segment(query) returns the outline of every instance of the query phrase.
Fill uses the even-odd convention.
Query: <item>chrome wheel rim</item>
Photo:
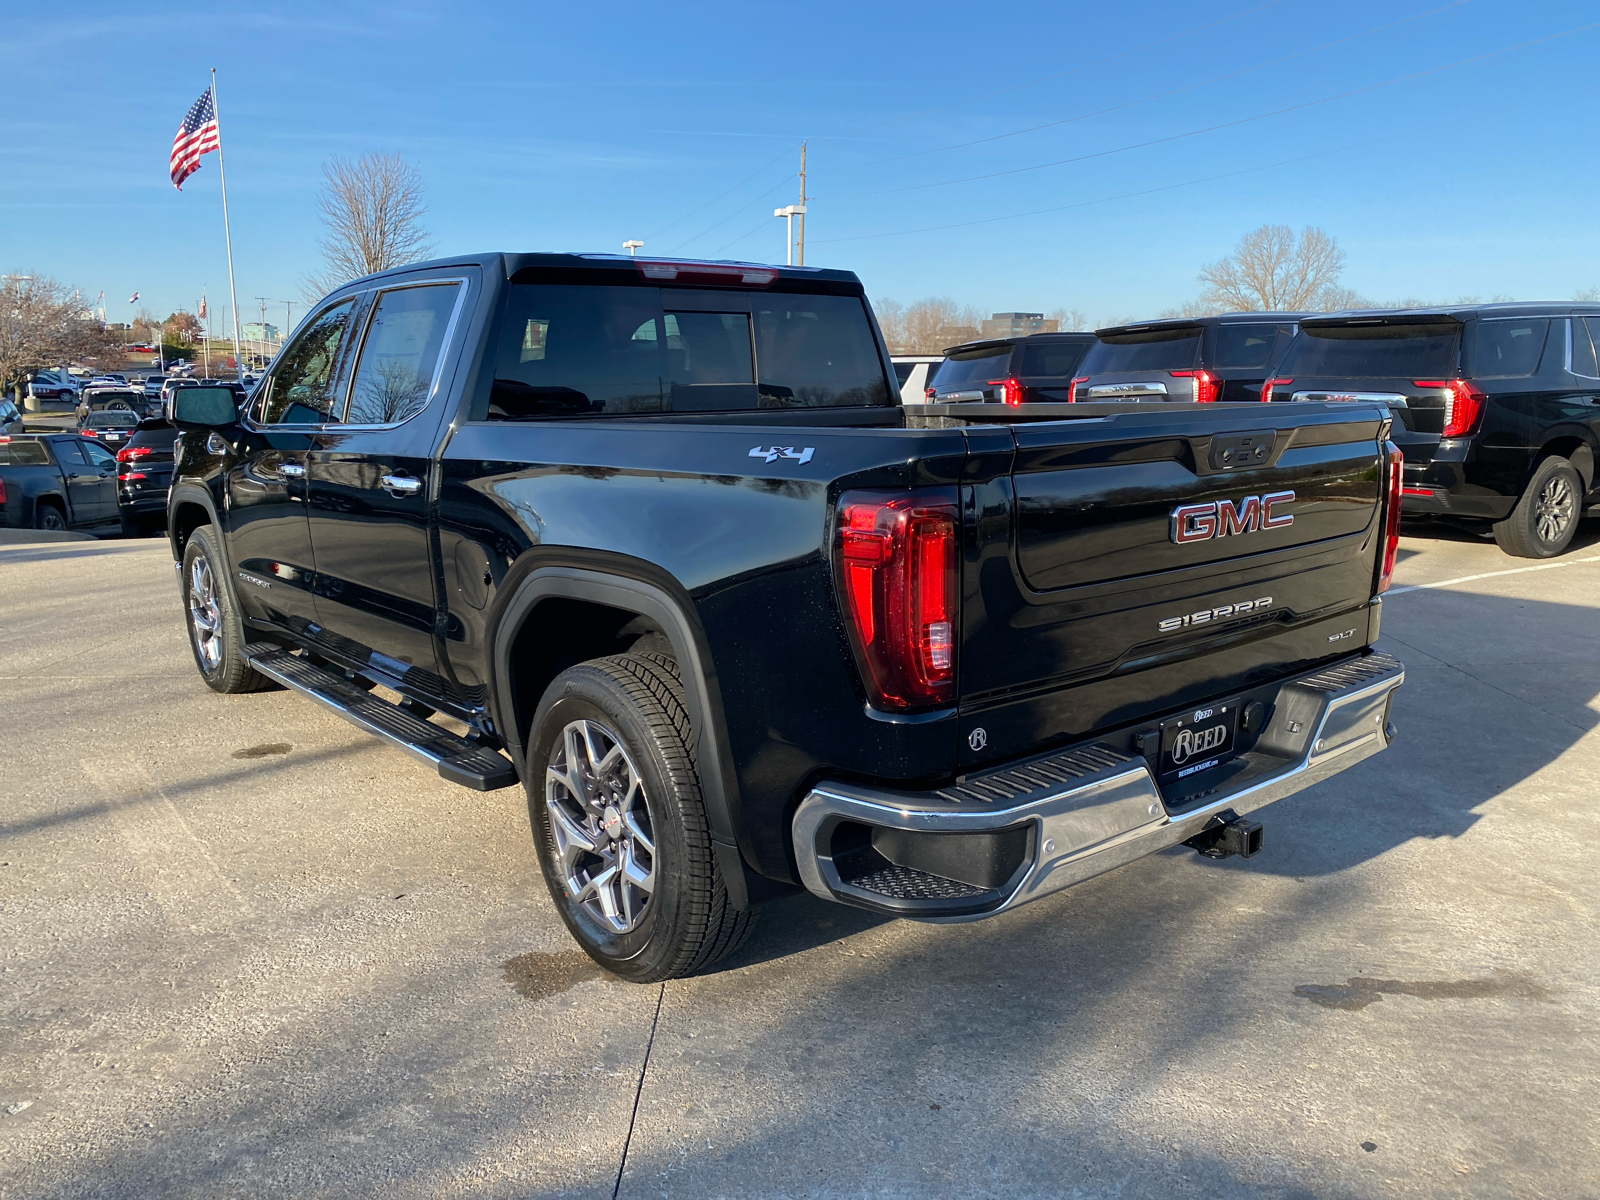
[[[1574,495],[1567,479],[1561,475],[1554,475],[1542,488],[1537,501],[1535,513],[1536,528],[1539,538],[1548,543],[1558,540],[1570,525],[1575,509]]]
[[[205,671],[209,674],[217,669],[222,657],[221,615],[214,580],[207,560],[204,555],[197,555],[191,566],[189,593],[189,608],[193,636],[198,656]]]
[[[546,805],[562,879],[568,897],[611,933],[623,934],[637,929],[646,915],[656,884],[656,857],[650,808],[643,784],[635,764],[616,735],[597,721],[580,720],[567,723],[551,752],[547,768]]]

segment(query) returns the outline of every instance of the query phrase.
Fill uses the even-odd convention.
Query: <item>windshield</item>
[[[1199,350],[1202,331],[1200,327],[1180,327],[1106,336],[1090,350],[1079,370],[1079,375],[1088,376],[1146,371],[1191,370],[1195,365]]]
[[[1410,380],[1453,377],[1457,367],[1461,327],[1456,321],[1434,324],[1303,326],[1278,370],[1285,377],[1405,378]]]
[[[1013,346],[1007,344],[958,354],[946,358],[929,381],[929,386],[934,386],[940,391],[949,391],[972,387],[980,388],[992,381],[1004,379],[1009,373]]]

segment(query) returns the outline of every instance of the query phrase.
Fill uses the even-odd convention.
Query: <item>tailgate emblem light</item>
[[[1170,541],[1183,544],[1286,527],[1294,523],[1293,513],[1274,514],[1274,509],[1295,501],[1294,491],[1283,491],[1244,498],[1236,503],[1226,499],[1209,503],[1180,505],[1170,514]]]

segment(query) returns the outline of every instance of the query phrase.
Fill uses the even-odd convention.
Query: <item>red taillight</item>
[[[1073,403],[1077,401],[1076,393],[1080,384],[1087,383],[1090,377],[1076,377],[1072,379],[1069,394],[1068,402]]]
[[[1289,385],[1294,382],[1293,378],[1273,378],[1265,381],[1262,390],[1261,397],[1262,403],[1271,402],[1272,392],[1275,387]]]
[[[88,429],[79,431],[81,436],[88,437],[96,437],[97,435],[96,431]]]
[[[1195,382],[1195,401],[1201,403],[1213,403],[1217,400],[1220,388],[1219,381],[1205,370],[1169,371],[1170,376],[1177,378],[1192,378]]]
[[[141,458],[147,457],[153,453],[152,447],[138,447],[128,446],[119,451],[116,456],[117,462],[126,462]]]
[[[936,394],[935,388],[931,387],[928,387],[924,389],[925,400],[930,403],[934,402]]]
[[[1463,379],[1449,380],[1416,380],[1412,383],[1419,388],[1442,389],[1446,391],[1444,423],[1440,436],[1446,438],[1466,436],[1473,432],[1481,415],[1487,398],[1485,393],[1470,381]]]
[[[7,497],[6,486],[4,480],[0,478],[0,505],[4,505],[7,501]]]
[[[897,710],[931,708],[953,703],[957,597],[956,536],[958,517],[954,491],[914,493],[847,492],[840,501],[839,585],[852,638],[877,704]]]
[[[1386,442],[1388,469],[1385,504],[1385,531],[1381,567],[1376,590],[1380,594],[1389,588],[1396,565],[1399,544],[1399,529],[1401,516],[1404,460],[1401,450],[1392,442]]]
[[[145,480],[149,477],[143,472],[133,472],[119,475],[119,480],[124,481],[141,480]]]
[[[1023,393],[1021,382],[1013,377],[1002,380],[989,380],[988,385],[1001,388],[1001,398],[1004,403],[1011,406],[1021,406]]]

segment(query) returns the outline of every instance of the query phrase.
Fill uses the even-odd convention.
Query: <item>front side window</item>
[[[401,422],[421,411],[428,401],[444,346],[444,338],[460,289],[457,283],[400,288],[379,295],[353,378],[347,423],[361,425],[381,425]]]
[[[115,456],[105,448],[91,442],[84,442],[81,449],[87,454],[91,466],[102,468],[115,464]]]
[[[279,355],[271,373],[262,387],[255,420],[264,425],[314,425],[328,422],[334,403],[334,391],[339,363],[357,301],[352,298],[333,305],[319,313]]]

